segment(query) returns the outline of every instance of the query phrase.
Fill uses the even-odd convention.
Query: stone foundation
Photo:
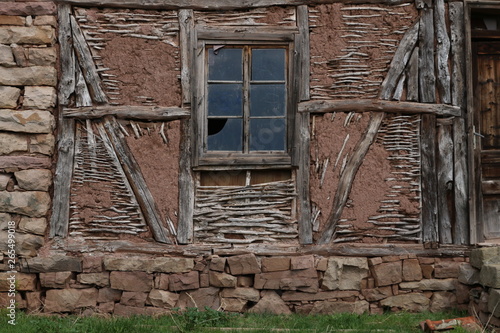
[[[221,309],[230,312],[322,314],[344,312],[380,314],[385,310],[418,312],[423,311],[441,311],[449,309],[467,309],[471,287],[459,282],[459,273],[472,270],[465,258],[440,258],[418,257],[410,255],[378,257],[371,258],[309,255],[295,256],[257,256],[253,254],[226,256],[209,256],[196,258],[136,256],[127,257],[105,256],[70,257],[66,256],[36,257],[23,262],[23,267],[16,277],[18,287],[17,306],[30,312],[59,313],[112,313],[116,315],[153,314],[167,312],[175,307],[183,308],[190,307]],[[0,273],[0,301],[3,307],[8,300],[6,279],[9,273]]]

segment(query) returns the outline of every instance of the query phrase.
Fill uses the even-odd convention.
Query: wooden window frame
[[[256,32],[248,33],[243,33],[220,31],[216,31],[212,30],[197,30],[196,47],[194,65],[194,86],[193,93],[194,97],[193,124],[193,166],[199,169],[206,167],[222,167],[229,166],[251,168],[267,166],[272,167],[291,167],[297,164],[294,158],[295,136],[295,118],[297,110],[299,91],[297,81],[300,77],[295,65],[297,56],[295,49],[295,36],[294,32],[260,33]],[[286,150],[282,153],[274,151],[270,152],[208,152],[204,149],[206,137],[207,117],[207,108],[206,95],[207,83],[206,48],[211,45],[265,46],[286,47],[288,60],[287,71],[286,122],[287,120]]]

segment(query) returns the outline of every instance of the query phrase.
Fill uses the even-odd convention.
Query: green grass
[[[274,329],[282,329],[276,332],[318,332],[422,332],[417,324],[427,319],[435,320],[448,319],[467,316],[467,314],[458,312],[448,313],[421,313],[417,314],[403,313],[390,313],[382,315],[363,315],[347,314],[325,315],[294,315],[284,316],[247,314],[243,315],[220,312],[210,310],[202,312],[195,309],[189,309],[188,311],[171,315],[156,317],[137,316],[129,318],[109,317],[46,316],[26,315],[21,312],[17,313],[17,321],[15,326],[9,325],[5,310],[0,312],[0,332],[39,333],[150,333],[177,332],[263,332],[270,332]],[[467,332],[460,328],[452,332],[456,333]],[[226,328],[235,328],[230,331]]]

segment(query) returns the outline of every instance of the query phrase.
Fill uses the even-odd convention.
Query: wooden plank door
[[[473,130],[475,148],[476,174],[478,197],[478,213],[481,236],[485,241],[500,242],[500,42],[489,40],[474,43],[473,48],[476,67],[474,98],[475,109],[474,114],[475,118]]]

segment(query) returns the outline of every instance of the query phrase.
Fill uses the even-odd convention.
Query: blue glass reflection
[[[241,116],[243,108],[242,103],[243,100],[242,95],[242,84],[209,84],[208,89],[208,116]]]
[[[286,88],[284,84],[264,84],[260,85],[252,84],[250,88],[250,117],[271,116],[285,116]]]
[[[256,119],[250,119],[250,151],[284,151],[286,139],[285,122],[284,118],[273,119],[265,118],[260,118]]]
[[[261,81],[276,80],[281,81],[285,80],[285,49],[252,49],[252,63],[251,74],[252,72],[251,80],[257,81]]]
[[[208,151],[242,151],[242,119],[233,119],[219,118],[213,119],[208,119],[208,125],[207,148]]]
[[[208,77],[209,80],[219,80],[242,81],[243,73],[242,52],[244,51],[240,48],[231,48],[223,47],[216,50],[212,47],[208,49],[208,66],[209,70]]]

